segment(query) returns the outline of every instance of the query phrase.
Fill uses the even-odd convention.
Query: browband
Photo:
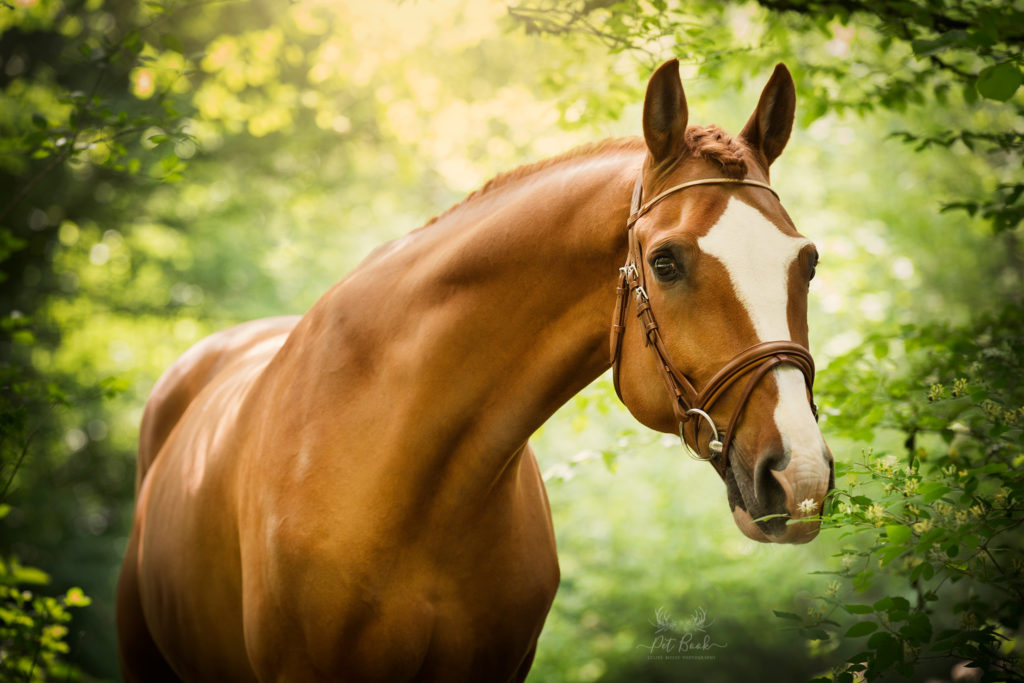
[[[738,185],[748,185],[767,189],[778,199],[780,199],[776,191],[768,184],[760,181],[749,179],[717,178],[700,179],[672,186],[658,194],[639,207],[639,200],[642,189],[642,177],[638,176],[634,189],[632,210],[627,222],[628,227],[662,200],[672,194],[681,190],[696,186],[705,185],[733,184]]]

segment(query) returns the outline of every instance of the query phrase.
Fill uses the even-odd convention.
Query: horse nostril
[[[772,470],[781,471],[787,467],[791,458],[791,453],[782,449],[762,455],[758,463],[758,467],[765,467]]]
[[[762,509],[767,513],[783,512],[785,510],[786,494],[778,479],[773,475],[773,471],[782,471],[789,464],[790,454],[780,450],[763,455],[758,461],[755,467],[754,485],[756,498]]]

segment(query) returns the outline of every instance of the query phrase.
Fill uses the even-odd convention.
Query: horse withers
[[[679,434],[691,455],[711,462],[723,477],[732,514],[743,533],[759,541],[804,542],[817,535],[816,514],[834,479],[831,457],[815,421],[806,313],[808,285],[817,257],[813,244],[799,235],[769,184],[768,170],[790,137],[795,105],[794,83],[785,67],[778,65],[744,131],[732,138],[714,126],[691,127],[675,59],[661,66],[647,85],[642,138],[605,141],[500,176],[425,227],[378,249],[301,317],[254,321],[211,336],[190,349],[160,378],[146,407],[141,432],[135,518],[118,586],[117,620],[122,670],[127,681],[248,681],[514,681],[525,679],[560,577],[547,495],[527,438],[562,404],[614,364],[616,389],[633,416],[653,429]]]

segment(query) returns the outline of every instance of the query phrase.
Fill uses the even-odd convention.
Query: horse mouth
[[[735,523],[742,533],[752,540],[764,543],[776,543],[799,544],[808,542],[817,536],[820,526],[820,522],[789,523],[791,516],[785,509],[784,504],[780,510],[775,506],[766,505],[759,501],[749,478],[742,473],[737,478],[734,466],[730,464],[727,468],[724,479],[726,484],[728,501]]]

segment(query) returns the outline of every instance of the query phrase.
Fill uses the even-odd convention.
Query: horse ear
[[[660,66],[650,79],[645,98],[643,116],[643,125],[644,137],[651,156],[656,164],[680,156],[685,146],[685,135],[688,117],[687,105],[679,75],[679,64],[677,59],[671,59]]]
[[[791,75],[785,64],[779,63],[765,87],[755,110],[740,135],[754,149],[762,152],[769,166],[782,152],[791,134],[794,119],[796,102],[795,86]]]

